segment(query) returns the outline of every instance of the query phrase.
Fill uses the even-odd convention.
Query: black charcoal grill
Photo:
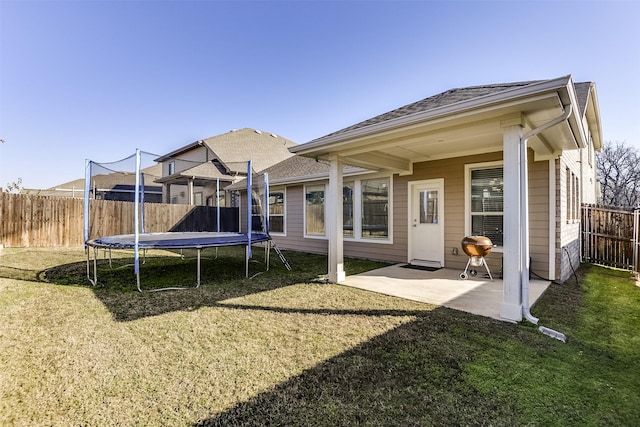
[[[484,265],[492,282],[493,279],[485,259],[485,256],[489,254],[493,246],[492,242],[488,237],[482,236],[467,236],[462,239],[461,245],[463,250],[469,257],[465,270],[460,274],[460,279],[466,280],[470,274],[474,278],[477,274],[477,270],[473,268],[469,269],[469,267],[478,267]]]

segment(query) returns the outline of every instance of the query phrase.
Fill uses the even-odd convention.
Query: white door
[[[422,181],[410,183],[410,195],[409,238],[409,259],[412,264],[436,267],[444,267],[444,190],[443,179],[436,180]]]

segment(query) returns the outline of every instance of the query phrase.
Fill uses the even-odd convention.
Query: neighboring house
[[[552,280],[565,280],[579,263],[580,239],[580,203],[596,201],[595,151],[602,148],[602,135],[595,83],[573,83],[571,75],[555,79],[470,87],[450,90],[383,114],[291,149],[299,157],[288,159],[266,170],[269,174],[272,235],[280,247],[328,254],[329,279],[334,282],[344,281],[343,256],[439,266],[463,270],[468,259],[461,249],[461,240],[467,235],[486,235],[497,245],[487,259],[493,270],[502,269],[505,297],[500,311],[503,318],[516,321],[528,316],[528,283],[530,271],[537,276]]]
[[[135,186],[135,174],[120,172],[111,172],[113,173],[98,174],[93,176],[90,186],[90,197],[97,199],[133,202],[135,196],[134,192]],[[85,184],[85,179],[78,179],[43,190],[29,189],[22,192],[26,194],[55,197],[80,198],[84,198]],[[158,203],[162,203],[162,186],[154,184],[155,180],[160,178],[162,169],[160,163],[140,170],[145,176],[144,196],[146,202]]]
[[[223,190],[231,184],[245,178],[247,173],[247,162],[251,159],[253,171],[259,172],[293,155],[288,150],[297,144],[276,134],[245,128],[191,143],[156,159],[162,166],[162,178],[155,181],[163,185],[164,203],[216,206],[231,206],[231,194]]]

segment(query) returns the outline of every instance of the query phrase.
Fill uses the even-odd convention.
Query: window
[[[566,168],[566,196],[565,200],[566,206],[566,223],[568,224],[579,221],[580,205],[580,185],[578,176],[573,173],[569,168]]]
[[[354,182],[344,183],[343,188],[343,235],[347,237],[354,237]]]
[[[424,190],[420,192],[420,216],[419,220],[421,224],[438,224],[438,190]]]
[[[324,206],[325,190],[324,185],[314,185],[310,186],[307,186],[305,192],[305,212],[306,234],[308,235],[325,236],[325,223]]]
[[[278,190],[270,190],[269,195],[269,217],[270,231],[274,233],[285,233],[284,221],[285,215],[285,196],[283,188]]]
[[[389,226],[391,215],[389,208],[392,194],[390,189],[391,177],[383,177],[374,179],[350,181],[343,183],[342,196],[343,218],[343,234],[345,238],[358,240],[363,239],[390,242],[390,231]],[[325,236],[325,185],[310,185],[305,188],[305,236]]]
[[[389,178],[380,178],[382,179],[363,180],[361,184],[362,216],[362,225],[361,230],[363,238],[388,238],[388,229],[389,183]]]
[[[173,175],[175,172],[175,161],[170,161],[168,165],[168,175]]]
[[[488,237],[492,241],[494,245],[503,246],[504,189],[503,166],[498,167],[476,168],[470,169],[470,230],[472,235],[480,235]]]

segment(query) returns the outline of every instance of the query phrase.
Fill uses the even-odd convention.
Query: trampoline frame
[[[199,288],[201,281],[201,254],[204,249],[231,246],[245,246],[245,277],[249,278],[249,265],[250,255],[249,242],[256,243],[265,243],[265,271],[269,270],[271,238],[267,233],[253,233],[250,239],[246,233],[216,232],[168,232],[164,233],[147,233],[139,235],[139,249],[143,249],[143,257],[146,257],[146,251],[150,249],[171,250],[195,249],[197,253],[197,267],[196,272],[197,276],[196,285],[192,288]],[[94,256],[92,261],[89,248],[87,248],[87,278],[94,287],[98,284],[97,263],[99,249],[108,250],[110,267],[112,263],[111,250],[135,250],[133,235],[116,235],[93,239],[86,242],[87,246],[93,248]],[[165,242],[176,241],[175,236],[183,236],[190,240],[193,244],[169,244]],[[154,289],[150,291],[187,289],[187,287],[169,287],[167,288]],[[136,279],[138,291],[142,292],[139,272]],[[234,236],[237,239],[224,241],[220,238]],[[147,240],[152,238],[154,243],[148,243]],[[93,279],[92,274],[90,264],[93,264]],[[221,241],[214,241],[217,237]],[[108,243],[107,239],[113,241]],[[169,235],[173,238],[168,239]]]
[[[144,176],[141,172],[141,151],[136,149],[136,166],[134,208],[134,234],[107,236],[89,239],[89,199],[91,180],[91,161],[86,159],[85,170],[84,223],[84,238],[87,257],[87,278],[94,287],[98,282],[97,268],[98,250],[102,248],[109,251],[109,261],[111,266],[111,249],[126,249],[134,251],[134,269],[138,291],[142,292],[140,281],[139,255],[142,248],[144,257],[147,249],[197,249],[197,279],[195,288],[199,287],[201,282],[201,252],[207,248],[229,246],[245,246],[245,276],[249,278],[249,261],[252,257],[252,243],[265,243],[265,254],[266,272],[269,268],[269,256],[272,245],[276,250],[288,270],[290,267],[269,235],[269,197],[268,174],[264,172],[264,197],[263,222],[264,230],[260,232],[252,232],[252,171],[252,163],[250,159],[247,164],[247,232],[219,232],[220,225],[219,204],[215,203],[218,209],[217,232],[179,232],[145,233],[144,226]],[[188,287],[169,287],[152,291],[183,289]],[[94,249],[93,263],[91,261],[90,246]],[[93,264],[93,278],[91,276],[91,264]],[[229,239],[223,239],[223,237],[236,237]],[[180,240],[180,236],[186,237]]]

